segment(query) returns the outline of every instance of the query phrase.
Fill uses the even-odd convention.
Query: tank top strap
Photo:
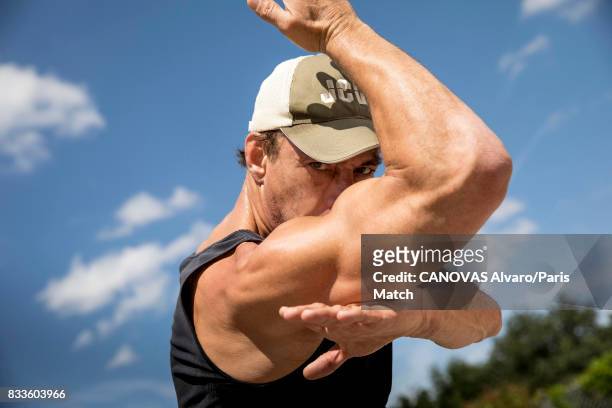
[[[180,265],[180,284],[183,285],[186,280],[196,271],[215,260],[221,256],[234,249],[240,244],[244,242],[259,242],[263,241],[263,237],[252,231],[248,230],[236,230],[222,239],[212,244],[199,253],[193,253],[183,260]]]
[[[180,266],[180,280],[181,284],[173,319],[170,357],[171,373],[179,407],[206,407],[281,406],[312,407],[316,406],[335,407],[350,406],[385,407],[391,388],[392,364],[392,347],[390,343],[369,356],[351,358],[332,374],[317,380],[306,380],[303,375],[303,368],[334,346],[334,341],[324,338],[311,356],[299,367],[282,378],[266,383],[244,383],[233,378],[216,366],[199,343],[193,322],[193,311],[192,282],[199,272],[244,242],[260,242],[264,239],[253,231],[237,230],[198,253],[193,253],[185,258]]]

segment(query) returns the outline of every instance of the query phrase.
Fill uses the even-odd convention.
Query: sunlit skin
[[[329,212],[338,197],[350,186],[373,178],[380,163],[379,150],[373,149],[359,154],[347,160],[332,164],[319,162],[304,154],[283,135],[278,138],[278,150],[276,156],[272,158],[265,155],[260,134],[253,132],[246,137],[244,148],[247,171],[241,192],[233,209],[198,248],[197,253],[235,230],[244,229],[255,231],[264,237],[280,225],[294,218],[323,216]],[[232,320],[232,307],[223,302],[227,299],[224,286],[236,276],[236,262],[257,248],[256,244],[247,242],[240,245],[236,252],[210,266],[198,281],[194,303],[194,321],[199,340],[215,363],[236,377],[241,377],[232,371],[233,362],[240,362],[241,370],[258,374],[258,369],[253,367],[247,369],[249,360],[262,371],[271,371],[270,353],[276,353],[290,364],[273,371],[275,375],[288,373],[297,365],[308,357],[321,340],[319,327],[314,327],[306,331],[291,325],[285,346],[274,344],[269,351],[259,343],[258,352],[245,355],[252,346],[242,333],[217,329],[227,326],[227,320]],[[285,334],[277,328],[279,323],[296,319],[295,313],[280,317],[275,308],[271,318],[277,321],[256,324],[268,324],[272,332]],[[240,378],[257,382],[271,380],[265,376],[257,378]],[[231,362],[227,362],[227,356],[231,356]],[[328,311],[322,308],[319,313]],[[215,276],[224,277],[217,280]]]
[[[213,263],[196,280],[193,317],[198,340],[214,363],[235,379],[259,384],[284,377],[308,359],[325,337],[337,344],[303,369],[304,378],[315,379],[330,375],[348,359],[370,355],[400,336],[427,339],[445,348],[459,348],[497,334],[502,326],[498,304],[479,291],[464,310],[412,310],[397,312],[386,310],[361,310],[360,262],[362,234],[475,234],[504,199],[512,171],[512,161],[497,135],[463,102],[414,59],[377,34],[357,17],[347,0],[283,0],[284,9],[272,0],[246,1],[251,9],[299,46],[310,51],[324,51],[366,94],[386,171],[381,177],[371,177],[376,167],[376,151],[367,151],[336,165],[321,164],[303,154],[283,136],[276,159],[266,156],[259,133],[248,133],[244,145],[246,164],[245,178],[234,207],[199,246],[198,252],[240,228],[253,231],[265,238],[261,243],[244,242],[233,252]]]
[[[357,182],[373,177],[380,161],[377,155],[377,150],[367,151],[345,161],[333,164],[328,164],[316,161],[303,153],[282,135],[279,140],[279,148],[278,155],[274,160],[265,159],[265,177],[262,184],[256,187],[254,182],[247,183],[249,187],[250,201],[262,212],[262,221],[270,231],[285,221],[301,216],[314,216],[323,214],[330,209],[337,198],[347,187]],[[259,164],[252,164],[252,155],[247,158],[251,168]],[[247,146],[247,155],[251,152]]]

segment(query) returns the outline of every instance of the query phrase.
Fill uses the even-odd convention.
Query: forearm
[[[330,36],[325,51],[358,86],[366,94],[381,147],[386,168],[390,171],[409,169],[415,180],[422,182],[423,176],[440,177],[458,173],[450,157],[462,157],[462,166],[476,165],[480,152],[493,146],[503,153],[502,145],[484,123],[457,97],[451,92],[426,69],[407,54],[383,38],[354,16],[350,22],[338,27],[335,35]]]
[[[403,336],[428,339],[445,348],[460,348],[496,335],[500,331],[502,323],[501,318],[501,313],[496,302],[482,292],[478,292],[473,300],[464,310],[412,310],[399,312],[400,318],[400,325],[403,331]]]

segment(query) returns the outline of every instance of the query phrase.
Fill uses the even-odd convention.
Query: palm
[[[395,316],[395,312],[387,310],[384,311],[374,311],[370,314],[368,323],[362,322],[349,323],[341,321],[333,324],[327,322],[326,331],[326,338],[334,341],[351,357],[369,355],[383,346],[394,338],[390,333],[393,329],[393,324]]]
[[[335,342],[336,346],[309,365],[304,371],[305,377],[312,379],[319,378],[330,374],[349,358],[365,356],[373,353],[401,335],[397,322],[398,317],[397,313],[391,310],[363,310],[358,305],[342,306],[330,306],[317,303],[315,304],[281,309],[281,314],[285,320],[297,322]]]

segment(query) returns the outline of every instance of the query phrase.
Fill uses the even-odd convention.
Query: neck
[[[265,238],[273,230],[267,224],[262,216],[263,210],[259,197],[260,189],[251,178],[247,174],[241,190],[233,208],[217,226],[214,232],[218,231],[219,235],[227,234],[240,229],[244,229],[253,231]]]

